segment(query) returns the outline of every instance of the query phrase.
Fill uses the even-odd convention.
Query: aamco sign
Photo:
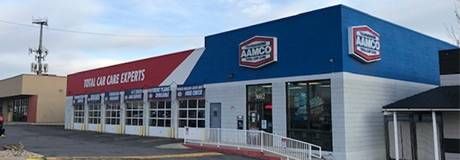
[[[379,33],[378,33],[368,26],[364,25],[360,26],[354,26],[349,28],[349,54],[353,56],[366,63],[374,62],[377,61],[381,60],[380,51],[380,37]]]
[[[277,37],[255,36],[253,37],[240,43],[239,48],[239,65],[243,67],[254,68],[259,68],[261,67],[277,61]]]

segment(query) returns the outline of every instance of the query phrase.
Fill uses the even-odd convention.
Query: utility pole
[[[37,19],[33,19],[32,21],[32,24],[36,24],[40,25],[39,43],[38,48],[39,49],[35,49],[29,48],[29,54],[34,54],[35,58],[35,62],[32,62],[31,65],[31,72],[33,72],[37,74],[38,75],[48,72],[48,64],[44,63],[43,62],[48,54],[48,50],[47,49],[43,47],[42,41],[43,35],[43,26],[47,26],[48,24],[48,22],[46,18],[41,18]]]

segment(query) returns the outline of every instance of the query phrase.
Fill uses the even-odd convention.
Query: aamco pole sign
[[[255,36],[251,38],[240,43],[239,48],[239,65],[243,67],[254,68],[259,68],[261,67],[277,61],[277,37]]]
[[[378,33],[368,26],[364,25],[360,26],[353,26],[349,28],[349,54],[357,58],[363,62],[368,63],[377,61],[381,60],[380,53],[380,37],[379,33]]]

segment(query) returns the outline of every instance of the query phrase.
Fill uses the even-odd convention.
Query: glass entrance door
[[[258,85],[251,85],[247,86],[247,129],[252,130],[263,130],[272,133],[272,86],[271,84],[262,84]]]
[[[27,120],[28,101],[28,99],[26,98],[19,98],[21,99],[16,99],[12,101],[13,119],[13,121],[20,122],[26,122]]]

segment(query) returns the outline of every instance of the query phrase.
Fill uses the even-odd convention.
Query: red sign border
[[[353,56],[366,63],[369,63],[379,61],[381,60],[381,57],[380,50],[378,55],[370,56],[356,49],[356,36],[355,36],[357,31],[368,31],[378,36],[380,42],[380,34],[372,29],[372,28],[366,25],[361,25],[359,26],[353,26],[349,28],[349,54]]]

